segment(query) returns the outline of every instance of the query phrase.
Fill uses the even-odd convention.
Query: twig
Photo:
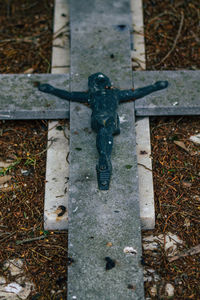
[[[50,261],[52,260],[52,259],[45,256],[38,252],[33,249],[30,249],[31,251],[46,259]]]
[[[1,224],[0,223],[0,227],[7,228],[9,227]]]
[[[182,257],[185,257],[190,255],[194,255],[200,253],[200,244],[198,245],[193,247],[186,251],[182,252],[178,255],[172,257],[168,259],[170,263],[171,262],[172,262]]]
[[[14,235],[16,232],[17,231],[10,233],[5,237],[0,240],[0,242],[2,242]]]
[[[13,0],[8,0],[7,3],[7,17],[9,18],[10,17],[11,7],[11,1]]]
[[[51,140],[50,143],[51,144],[42,151],[38,153],[37,153],[34,155],[32,156],[37,156],[42,154],[48,150],[52,145],[54,141]]]
[[[54,32],[53,36],[53,40],[57,38],[60,33],[62,33],[62,30],[66,27],[68,26],[68,22],[65,24],[59,29],[55,32]]]
[[[63,133],[65,138],[69,141],[69,138],[66,134],[65,129],[63,129]]]
[[[48,68],[46,73],[49,73],[50,67],[50,63],[46,57],[44,56],[43,55],[40,49],[39,56],[48,64]]]
[[[165,56],[158,64],[154,65],[154,67],[159,65],[165,61],[170,55],[174,50],[176,46],[178,40],[180,36],[183,25],[184,18],[184,14],[182,10],[181,13],[181,19],[177,35],[174,41],[173,45],[171,49]]]
[[[33,3],[28,6],[26,6],[22,9],[27,10],[33,7],[39,3],[37,1]]]
[[[69,151],[67,154],[66,160],[68,163],[69,165]]]
[[[169,11],[165,11],[152,18],[148,20],[148,24],[152,23],[153,22],[161,17],[165,15],[171,15],[177,17],[177,15]]]
[[[21,240],[17,240],[16,243],[18,245],[30,242],[40,240],[46,238],[46,235],[41,235],[41,236],[29,239]]]
[[[149,168],[144,165],[145,164],[138,163],[139,166],[142,166],[146,169],[152,172],[152,169]]]
[[[0,43],[14,42],[19,43],[23,42],[30,43],[36,43],[36,44],[38,43],[35,37],[26,37],[22,38],[8,39],[0,40]]]

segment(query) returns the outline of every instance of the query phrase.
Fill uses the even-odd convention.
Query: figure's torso
[[[103,114],[104,112],[108,114],[111,113],[109,114],[115,113],[118,107],[119,101],[117,95],[117,88],[116,90],[112,89],[106,89],[104,90],[95,92],[90,94],[90,96],[89,103],[92,110],[93,114],[99,114],[99,113]]]

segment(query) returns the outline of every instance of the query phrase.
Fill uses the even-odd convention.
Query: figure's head
[[[111,87],[111,83],[109,78],[105,75],[104,74],[99,72],[99,73],[92,74],[88,79],[88,84],[89,90],[94,91],[99,91],[104,89],[109,88]]]

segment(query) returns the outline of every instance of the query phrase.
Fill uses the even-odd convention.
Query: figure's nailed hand
[[[38,89],[43,92],[48,93],[52,93],[54,91],[54,87],[48,84],[38,84]]]
[[[33,86],[36,87],[37,87],[41,84],[40,83],[39,81],[35,81],[34,83],[33,81]]]
[[[155,86],[157,90],[159,90],[164,89],[168,87],[168,81],[158,81],[156,82],[155,82],[154,86]]]

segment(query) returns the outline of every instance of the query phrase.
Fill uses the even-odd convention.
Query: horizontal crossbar
[[[69,74],[33,74],[21,75],[15,74],[13,75],[0,75],[0,119],[10,120],[19,119],[58,119],[69,118],[69,102],[48,94],[42,93],[35,87],[35,82],[48,83],[59,88],[68,90],[70,77]],[[200,89],[199,85],[200,79],[200,71],[137,71],[133,73],[134,88],[146,86],[160,80],[168,80],[169,86],[166,90],[154,93],[135,102],[135,110],[136,116],[151,116],[182,115],[200,115]]]

